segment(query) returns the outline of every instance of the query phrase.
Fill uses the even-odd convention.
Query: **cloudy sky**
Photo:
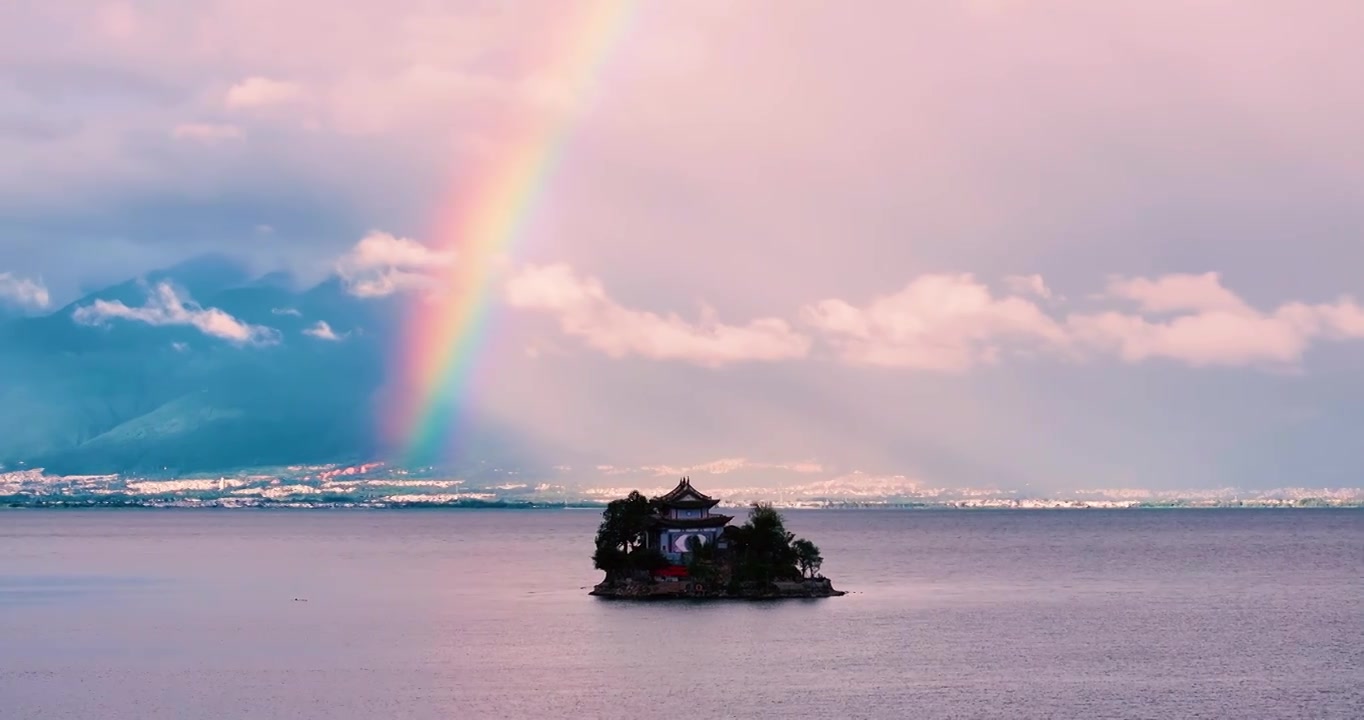
[[[603,2],[509,1],[15,0],[0,9],[0,298],[31,311],[60,307],[85,291],[211,250],[242,255],[260,272],[288,268],[305,284],[339,271],[356,294],[429,296],[461,253],[452,231],[508,148],[506,128],[546,122],[566,130],[556,163],[494,283],[495,305],[476,402],[547,446],[596,451],[626,463],[690,464],[727,457],[909,475],[935,484],[1070,487],[1357,486],[1364,463],[1364,305],[1364,109],[1364,6],[1354,0],[1205,0],[1165,1],[955,0]],[[587,86],[566,77],[563,35],[624,4],[629,18]]]

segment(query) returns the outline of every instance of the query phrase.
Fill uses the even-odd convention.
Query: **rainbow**
[[[399,350],[402,378],[396,418],[387,431],[408,462],[419,462],[441,453],[458,435],[459,404],[467,400],[494,298],[499,262],[510,257],[543,189],[559,163],[573,119],[572,111],[538,113],[534,117],[510,124],[487,156],[489,160],[442,206],[449,209],[436,225],[437,249],[454,254],[455,260],[438,283],[443,295],[414,303]],[[638,0],[563,0],[572,15],[555,25],[557,36],[546,43],[547,53],[536,68],[566,89],[574,105],[589,99],[598,86],[603,65],[628,25]]]

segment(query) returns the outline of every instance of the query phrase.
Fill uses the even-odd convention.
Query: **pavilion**
[[[695,537],[702,545],[712,545],[718,548],[724,548],[723,533],[732,516],[710,513],[720,501],[704,494],[694,488],[685,476],[674,489],[662,496],[654,499],[658,509],[652,517],[648,534],[648,545],[657,549],[672,563],[684,563],[687,559],[689,541]]]

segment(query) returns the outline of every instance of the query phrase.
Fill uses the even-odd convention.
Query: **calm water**
[[[959,512],[789,512],[788,526],[820,543],[834,584],[854,594],[820,601],[633,604],[596,600],[584,594],[597,577],[587,559],[597,515],[589,511],[182,511],[0,512],[0,718],[639,718],[648,716],[886,718],[1364,718],[1364,511]]]

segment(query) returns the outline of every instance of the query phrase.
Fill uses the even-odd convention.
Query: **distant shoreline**
[[[97,502],[37,500],[29,502],[0,499],[0,511],[49,510],[154,510],[273,511],[288,510],[307,511],[330,510],[367,511],[461,511],[484,510],[515,511],[553,511],[564,510],[600,512],[605,505],[588,503],[576,504],[497,502],[414,503],[380,503],[360,502],[346,503],[271,502],[244,504],[180,500],[133,502]],[[821,506],[794,506],[780,507],[783,511],[934,512],[1008,512],[1012,513],[1099,511],[1214,510],[1239,511],[1364,510],[1364,504],[1354,503],[1264,504],[1256,503],[1234,504],[1178,503],[1123,505],[970,506],[942,503],[938,504],[832,504]]]

